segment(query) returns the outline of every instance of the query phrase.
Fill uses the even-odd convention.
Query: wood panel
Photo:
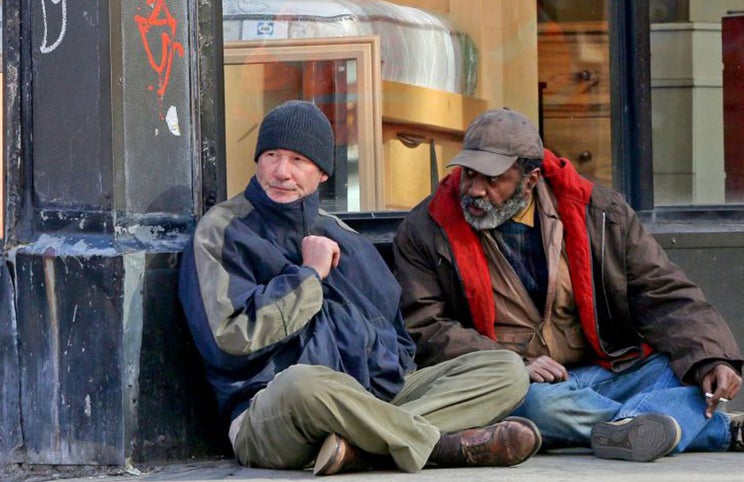
[[[487,104],[484,100],[443,91],[413,85],[390,81],[383,81],[382,117],[384,122],[406,123],[440,131],[463,132],[467,126],[479,113],[487,108]]]
[[[560,156],[570,159],[574,164],[579,172],[594,181],[607,186],[612,186],[612,175],[610,129],[610,116],[568,116],[566,117],[548,117],[544,118],[545,140],[545,146]]]
[[[610,109],[609,45],[606,22],[581,22],[559,23],[551,22],[540,24],[538,37],[539,79],[542,85],[543,136],[546,147],[571,160],[580,172],[600,183],[608,186],[612,185],[611,116]]]
[[[539,61],[539,81],[545,83],[543,108],[546,115],[563,112],[592,112],[609,115],[610,100],[609,49],[606,22],[586,22],[567,24],[545,24],[541,26],[538,49]]]

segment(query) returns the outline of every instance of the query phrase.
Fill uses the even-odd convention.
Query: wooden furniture
[[[540,23],[538,31],[538,76],[541,87],[542,133],[545,145],[559,155],[570,159],[581,173],[607,186],[612,186],[611,130],[610,106],[609,53],[607,23],[603,21],[592,22]]]
[[[380,79],[379,43],[377,37],[341,37],[320,39],[274,40],[270,42],[235,42],[225,44],[225,97],[228,197],[240,192],[255,171],[252,155],[260,122],[268,110],[288,99],[301,98],[315,102],[331,120],[336,134],[336,166],[334,176],[321,186],[324,209],[337,211],[408,210],[429,194],[446,171],[445,164],[460,150],[463,134],[470,121],[487,106],[486,101],[444,91]]]
[[[463,135],[470,121],[487,108],[485,100],[432,89],[394,82],[383,81],[382,123],[385,166],[384,171],[384,209],[407,210],[414,206],[431,192],[440,178],[447,174],[446,165],[461,149]]]

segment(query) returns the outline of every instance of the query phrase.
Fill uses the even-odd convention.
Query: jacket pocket
[[[537,336],[535,330],[527,327],[505,326],[496,326],[496,336],[498,343],[505,348],[510,349],[522,355],[527,355],[530,351],[530,345],[536,340]]]

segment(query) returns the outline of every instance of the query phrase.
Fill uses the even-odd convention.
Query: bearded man
[[[717,410],[718,403],[734,397],[741,387],[742,356],[728,325],[703,294],[666,255],[619,193],[581,178],[570,162],[544,149],[537,128],[524,116],[507,108],[484,111],[469,125],[462,150],[448,165],[457,167],[441,181],[435,193],[413,209],[398,229],[394,242],[396,276],[403,289],[401,307],[407,327],[417,345],[416,362],[424,367],[474,351],[510,349],[522,356],[532,380],[525,401],[513,414],[533,420],[541,431],[544,449],[587,445],[598,457],[649,462],[667,454],[689,450],[719,451],[744,449],[742,434],[743,415]]]

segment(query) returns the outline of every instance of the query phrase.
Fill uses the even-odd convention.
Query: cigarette
[[[713,398],[714,395],[712,393],[708,392],[706,392],[705,395],[706,398]],[[729,402],[729,399],[722,397],[720,399],[719,397],[719,402]]]

